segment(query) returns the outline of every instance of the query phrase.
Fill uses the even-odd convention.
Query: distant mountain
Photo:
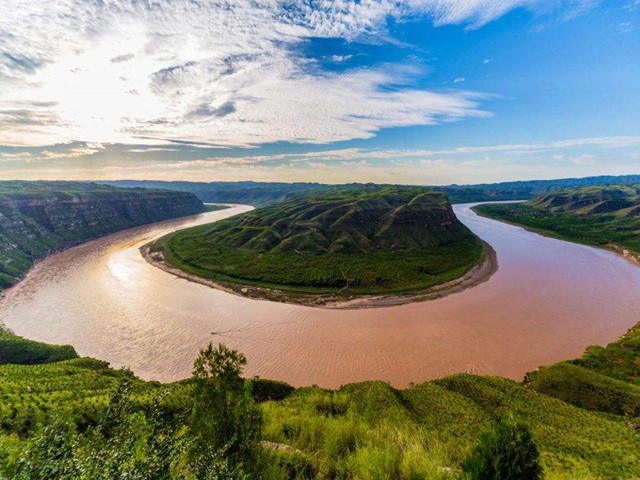
[[[249,181],[239,182],[214,182],[206,183],[202,182],[162,181],[151,181],[120,180],[118,181],[101,181],[97,183],[127,188],[135,187],[154,188],[188,192],[195,194],[202,201],[208,203],[239,203],[252,205],[258,207],[292,198],[297,195],[326,189],[332,186],[315,183],[289,183],[253,182]]]
[[[422,187],[361,185],[348,187],[333,187],[324,191],[303,195],[210,225],[180,231],[169,239],[164,249],[166,260],[179,267],[200,275],[238,283],[295,290],[350,293],[377,293],[393,291],[422,289],[463,274],[482,257],[482,244],[456,217],[444,194]]]
[[[9,181],[0,183],[0,291],[12,284],[31,267],[34,261],[56,251],[96,237],[139,225],[197,213],[205,210],[203,204],[192,193],[144,189],[122,189],[104,185],[75,182],[41,182]]]
[[[202,202],[221,203],[244,203],[258,207],[290,199],[297,195],[321,191],[336,187],[336,185],[313,183],[228,182],[182,182],[118,180],[116,181],[103,181],[97,182],[120,187],[133,187],[160,188],[194,193]],[[519,181],[487,184],[436,186],[430,188],[446,193],[451,203],[461,203],[500,200],[525,200],[558,189],[598,185],[640,183],[640,175],[628,175],[624,176],[602,176],[548,180]],[[345,187],[354,186],[359,184],[346,184]]]
[[[561,189],[576,188],[588,186],[627,184],[640,183],[640,175],[625,175],[623,176],[598,176],[579,178],[571,178],[548,180],[517,181],[488,184],[464,185],[452,185],[441,187],[432,187],[438,190],[446,192],[452,203],[463,203],[485,201],[514,200],[526,200],[542,194]]]
[[[591,216],[603,214],[611,214],[619,218],[640,217],[640,185],[607,185],[574,189],[560,190],[547,194],[539,196],[527,203],[533,207],[547,209],[553,213],[568,212],[578,215],[587,215]]]

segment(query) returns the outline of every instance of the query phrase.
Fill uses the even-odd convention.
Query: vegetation
[[[100,182],[114,186],[130,188],[134,187],[155,188],[191,192],[204,202],[249,204],[258,207],[294,199],[296,196],[322,192],[337,187],[332,185],[313,183],[251,182],[212,182],[152,181],[121,180]],[[548,180],[519,181],[488,184],[436,186],[431,188],[445,192],[451,203],[459,203],[501,200],[524,200],[559,189],[576,188],[587,186],[640,183],[640,175],[626,175],[624,176],[602,176]],[[351,188],[359,184],[347,184],[340,187]]]
[[[151,248],[152,252],[162,251],[167,262],[191,273],[219,281],[299,292],[355,294],[418,291],[460,276],[479,261],[483,255],[482,243],[458,221],[444,195],[421,187],[368,186],[338,188],[318,194],[303,196],[212,224],[183,230],[162,239]]]
[[[617,362],[618,354],[630,355],[640,331],[634,330],[614,345],[589,350],[582,359],[541,369],[522,384],[495,377],[456,375],[399,390],[379,381],[347,385],[334,391],[313,387],[294,389],[281,382],[241,379],[244,356],[221,345],[205,347],[195,361],[194,379],[167,385],[139,380],[126,370],[114,370],[98,360],[80,358],[39,365],[0,365],[0,478],[271,479],[386,479],[539,478],[541,467],[547,479],[639,478],[640,474],[640,435],[633,414],[623,414],[605,404],[577,406],[559,398],[571,384],[543,382],[540,376],[568,364],[634,387],[636,377],[633,362]]]
[[[33,341],[11,334],[3,329],[0,324],[0,364],[36,364],[51,363],[71,359],[79,357],[71,345],[52,345]]]
[[[223,210],[230,208],[230,207],[226,205],[212,204],[205,204],[204,206],[204,210],[208,212],[218,211]]]
[[[539,391],[585,409],[619,415],[627,419],[628,423],[638,429],[640,425],[640,325],[636,325],[622,338],[606,347],[590,346],[581,358],[542,368],[529,374],[530,385]]]
[[[484,205],[475,208],[478,213],[494,218],[523,226],[538,232],[559,238],[591,245],[611,247],[619,250],[623,249],[640,256],[640,185],[620,186],[590,187],[568,190],[563,190],[540,196],[523,204],[506,204]]]
[[[198,213],[204,210],[202,203],[193,194],[143,189],[120,189],[104,185],[75,182],[42,182],[6,181],[0,183],[0,291],[16,282],[32,265],[34,261],[54,252],[93,238],[138,225]]]
[[[506,182],[490,184],[462,185],[452,185],[441,187],[433,187],[445,192],[452,203],[461,203],[495,201],[526,200],[533,198],[539,195],[563,189],[571,189],[591,186],[622,185],[640,183],[640,175],[624,175],[622,176],[601,176],[547,180],[537,180]]]
[[[463,468],[469,475],[470,480],[537,480],[542,478],[542,469],[539,462],[539,453],[528,428],[525,424],[504,421],[500,423],[494,432],[486,433],[482,436],[480,442],[469,457],[463,464]]]

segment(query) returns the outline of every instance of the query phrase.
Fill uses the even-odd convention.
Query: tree
[[[74,479],[80,474],[75,457],[77,442],[75,427],[69,422],[59,419],[51,425],[46,427],[30,446],[25,455],[20,461],[18,467],[18,474],[14,477],[19,479],[44,480],[55,478],[66,479]]]
[[[260,438],[262,422],[260,411],[256,406],[251,396],[250,383],[243,380],[242,375],[246,360],[244,355],[221,344],[216,347],[211,343],[201,350],[194,364],[193,375],[196,385],[190,431],[194,441],[193,456],[199,452],[212,451],[224,452],[224,456],[234,465],[248,465],[254,460]]]
[[[501,422],[494,431],[483,435],[479,444],[463,464],[463,469],[471,480],[538,480],[542,478],[542,468],[539,462],[539,453],[528,427],[523,424],[511,420]]]

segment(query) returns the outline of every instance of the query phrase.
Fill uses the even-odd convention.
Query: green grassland
[[[633,254],[640,255],[640,185],[589,187],[577,189],[563,190],[539,196],[532,200],[521,204],[488,204],[475,207],[475,211],[482,215],[522,226],[535,231],[562,239],[596,246],[626,249]]]
[[[262,439],[284,445],[289,449],[278,453],[261,479],[446,479],[461,478],[460,465],[478,441],[481,433],[492,429],[500,420],[512,417],[528,425],[538,446],[546,479],[587,479],[640,478],[640,437],[637,405],[638,341],[640,330],[636,329],[609,347],[591,347],[581,359],[546,367],[529,375],[528,381],[519,383],[501,378],[460,374],[399,390],[381,382],[366,382],[347,385],[335,391],[312,387],[294,389],[283,383],[256,379],[249,380],[263,415]],[[185,424],[193,392],[192,382],[188,381],[165,385],[138,380],[129,371],[112,369],[104,362],[89,358],[74,358],[57,362],[34,365],[0,364],[0,474],[10,471],[44,425],[62,417],[72,420],[79,432],[89,429],[103,416],[109,399],[125,376],[132,381],[132,404],[139,412],[148,412],[161,391],[164,415],[175,425]],[[568,367],[587,372],[578,378]]]
[[[213,280],[296,292],[356,294],[398,293],[423,290],[437,284],[459,277],[484,257],[482,244],[455,216],[444,194],[420,187],[365,186],[341,187],[320,193],[303,196],[212,224],[186,229],[161,239],[152,246],[151,252],[162,251],[167,262],[188,272]]]
[[[537,197],[525,203],[511,204],[479,205],[473,209],[482,215],[518,225],[537,232],[565,240],[618,250],[626,250],[633,255],[640,256],[640,185],[612,185],[604,187],[590,187],[568,190],[562,190]]]

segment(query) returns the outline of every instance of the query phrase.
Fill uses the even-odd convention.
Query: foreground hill
[[[0,183],[0,291],[12,284],[31,267],[34,261],[56,251],[96,237],[139,225],[197,213],[204,211],[203,203],[190,193],[143,189],[120,189],[109,186],[75,182],[35,182],[9,181]]]
[[[420,187],[369,186],[342,187],[303,196],[212,224],[184,230],[161,239],[151,248],[152,252],[161,252],[169,264],[200,276],[221,281],[296,292],[339,294],[344,295],[394,293],[418,291],[461,276],[483,258],[483,245],[456,217],[444,194]]]
[[[532,200],[521,204],[483,205],[475,208],[478,213],[494,218],[521,225],[537,231],[564,239],[592,245],[608,247],[632,256],[640,257],[640,184],[632,185],[614,185],[563,190],[539,196]]]
[[[202,202],[221,203],[237,203],[253,205],[257,207],[292,199],[298,195],[323,192],[336,186],[316,183],[248,182],[196,182],[137,180],[100,181],[98,182],[119,187],[136,187],[169,189],[194,193]],[[451,203],[461,203],[500,200],[525,200],[554,190],[599,185],[640,183],[640,175],[627,175],[623,176],[601,176],[547,180],[518,181],[486,184],[434,186],[433,189],[445,192]],[[352,187],[358,184],[351,184],[344,187]]]
[[[503,419],[512,417],[528,426],[539,449],[546,479],[631,479],[640,477],[640,442],[638,407],[638,334],[637,329],[609,347],[591,347],[583,358],[540,369],[523,384],[500,378],[460,374],[399,390],[379,381],[351,384],[334,391],[313,387],[295,389],[283,383],[256,379],[250,381],[254,399],[259,402],[264,420],[260,436],[270,447],[277,447],[260,477],[265,480],[340,478],[359,480],[391,478],[400,480],[463,478],[459,467],[482,435]],[[137,465],[147,465],[145,444],[158,427],[143,418],[158,410],[166,423],[179,432],[187,426],[194,387],[189,380],[168,385],[138,380],[128,371],[111,369],[105,361],[70,356],[68,360],[32,365],[0,364],[0,477],[11,478],[11,472],[26,459],[39,460],[24,453],[33,444],[45,459],[45,449],[63,449],[66,440],[70,450],[48,465],[49,472],[60,472],[74,450],[82,455],[85,440],[77,444],[61,435],[32,443],[43,425],[51,425],[63,418],[72,422],[80,435],[106,415],[122,415],[108,401],[125,378],[131,383],[131,403],[125,411],[133,414],[126,427],[131,443],[105,445],[95,461],[112,456],[116,461],[127,462],[135,448]],[[38,363],[43,343],[25,349],[24,360],[29,351],[38,352],[31,363]],[[28,346],[29,341],[5,333],[5,340]],[[106,478],[98,476],[58,476],[52,473],[47,478]],[[164,476],[144,477],[144,470],[125,478],[170,478]],[[166,442],[165,430],[158,439]]]

